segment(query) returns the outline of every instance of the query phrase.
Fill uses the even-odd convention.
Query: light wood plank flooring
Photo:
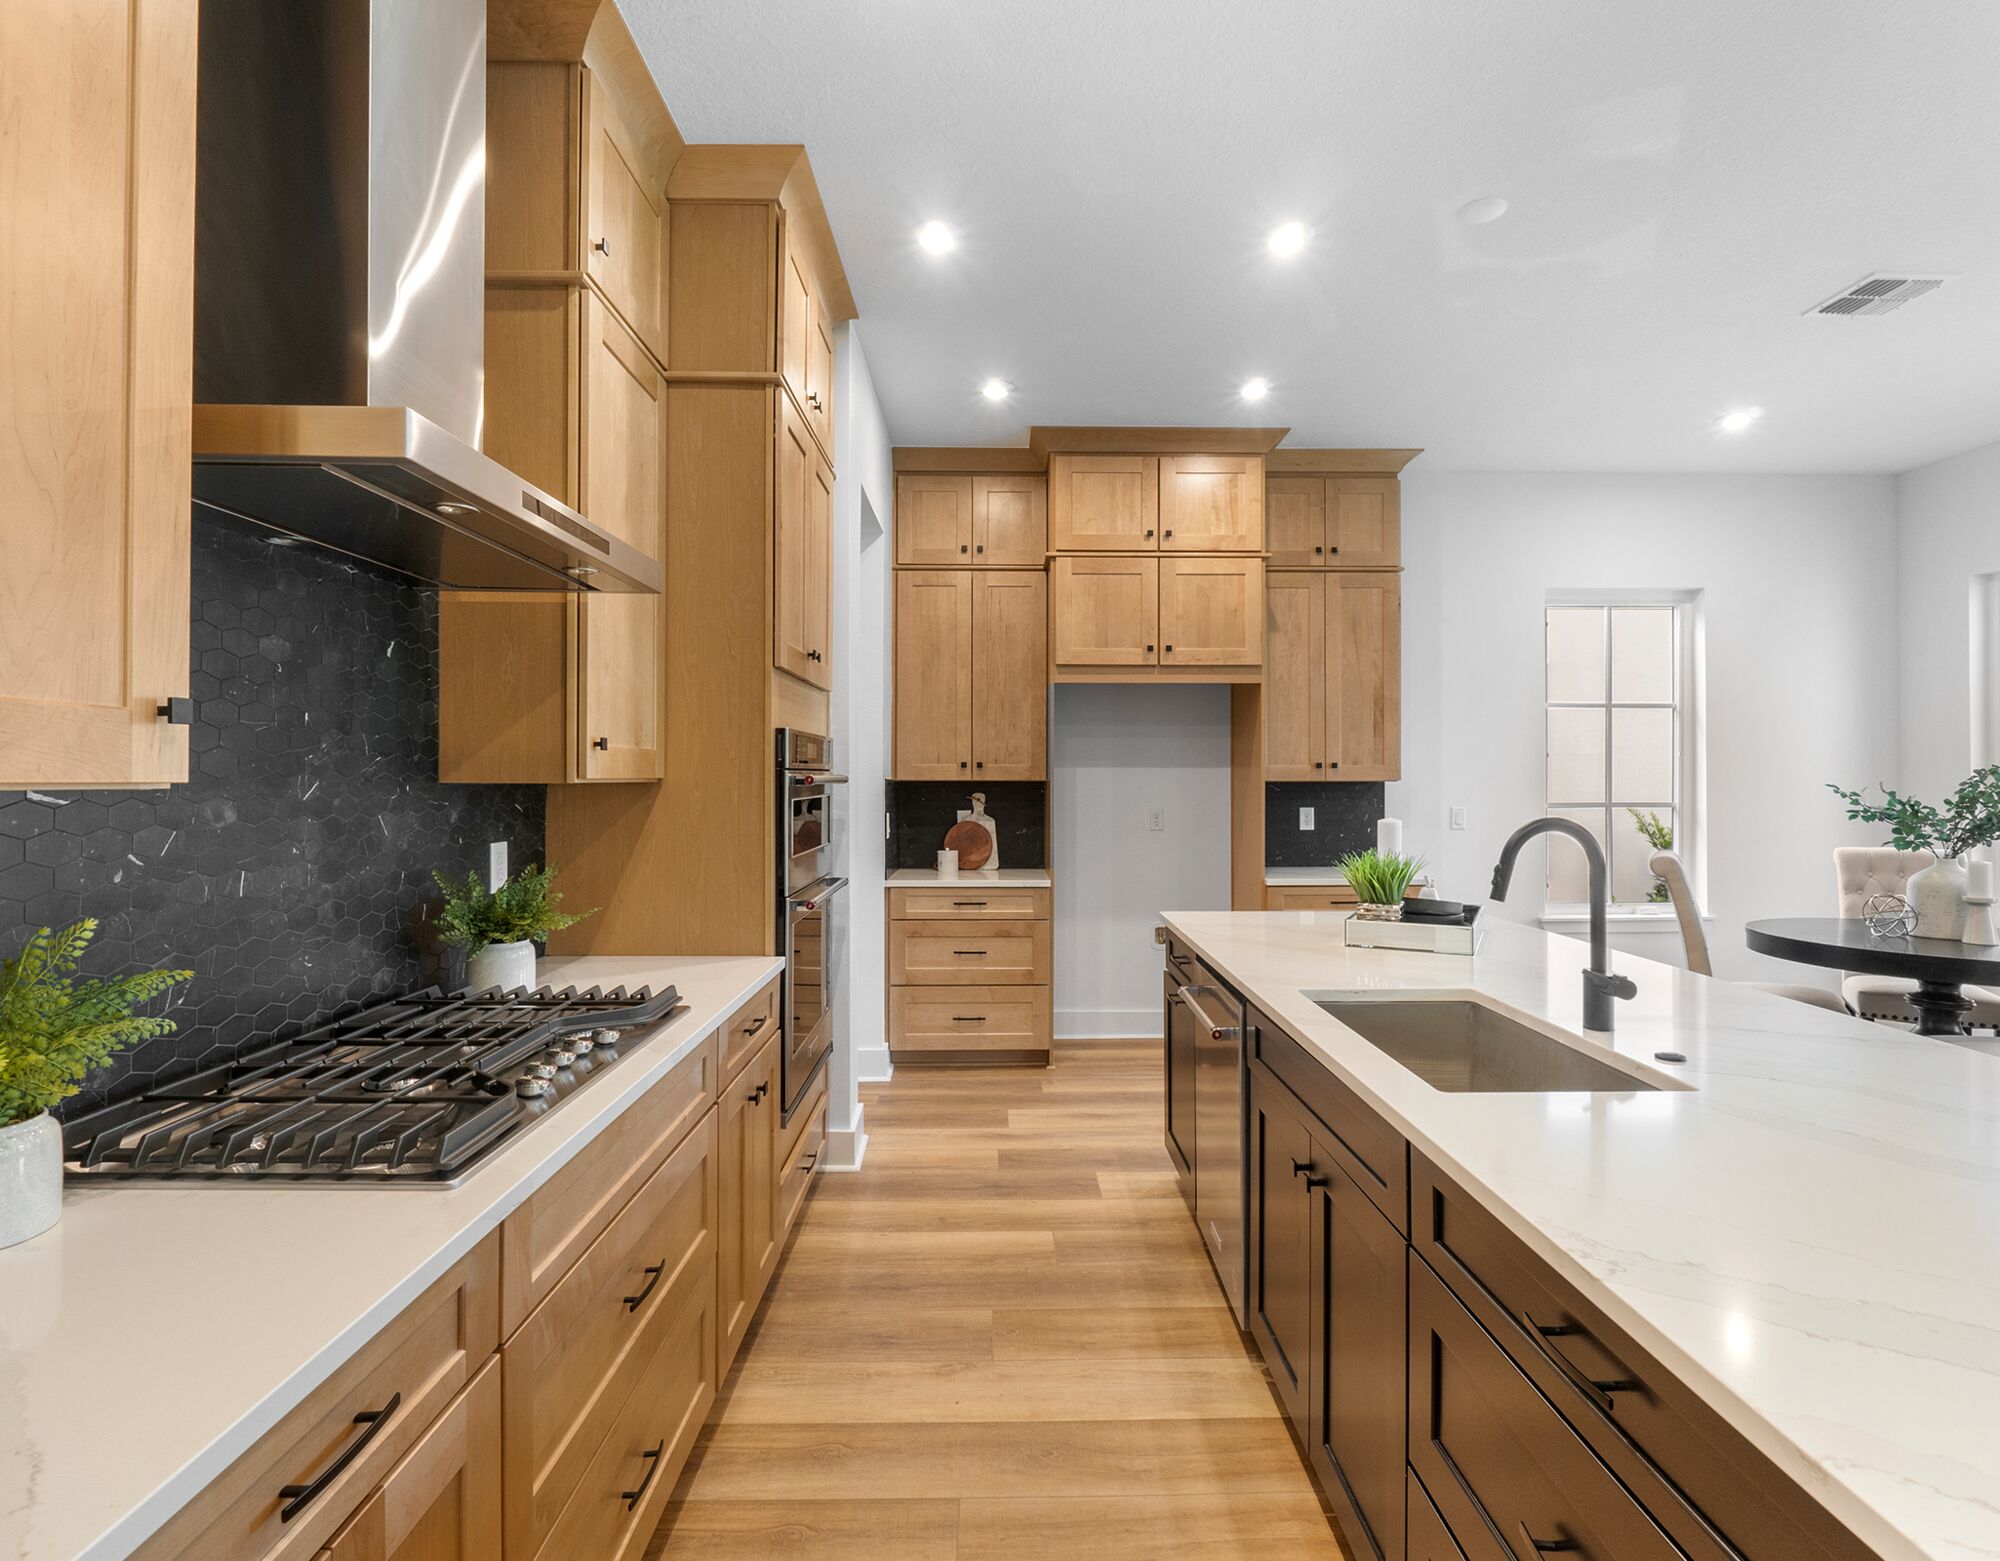
[[[869,1146],[861,1173],[823,1176],[648,1557],[775,1561],[1041,1561],[1170,1561],[1175,1558],[1337,1561],[1341,1553],[1255,1354],[1235,1330],[1163,1150],[1159,1042],[1060,1042],[1050,1070],[899,1070],[891,1084],[863,1089]]]

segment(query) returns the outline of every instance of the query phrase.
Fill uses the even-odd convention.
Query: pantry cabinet
[[[1400,774],[1400,575],[1394,572],[1273,571],[1266,590],[1265,773],[1267,780],[1389,780]]]
[[[6,321],[0,367],[0,547],[8,582],[0,597],[0,789],[163,786],[188,779],[188,715],[171,718],[169,702],[188,695],[196,48],[197,7],[174,0],[115,0],[95,5],[0,6],[0,58],[7,59],[0,187],[9,232],[0,295]]]
[[[1046,771],[1046,580],[1039,572],[1022,571],[902,570],[896,573],[896,616],[894,777],[906,780],[1039,780]]]
[[[776,513],[773,569],[775,585],[772,661],[776,668],[820,689],[832,688],[830,653],[833,470],[812,436],[807,418],[790,399],[780,397],[776,465]]]
[[[830,457],[833,447],[833,324],[803,248],[792,241],[788,230],[784,246],[779,288],[780,373],[821,449]]]

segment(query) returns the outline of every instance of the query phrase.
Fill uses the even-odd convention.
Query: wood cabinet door
[[[803,675],[805,680],[822,689],[832,688],[830,651],[833,579],[833,471],[824,456],[814,451],[807,487],[807,559],[804,610],[810,644],[807,659],[810,669]]]
[[[173,0],[128,0],[125,4],[0,6],[0,59],[5,59],[5,259],[0,272],[0,559],[0,788],[158,787],[188,779],[188,729],[163,720],[158,707],[189,692],[190,588],[189,486],[192,388],[196,7]]]
[[[805,407],[809,386],[810,339],[812,331],[812,303],[815,289],[800,252],[789,241],[789,220],[780,253],[777,336],[779,352],[778,371],[799,407]]]
[[[600,78],[586,69],[584,146],[586,207],[582,215],[583,267],[654,355],[664,357],[662,296],[664,279],[665,193],[646,172],[643,155]]]
[[[894,777],[903,780],[959,780],[970,774],[973,739],[974,594],[970,570],[900,570],[895,573]]]
[[[908,474],[897,478],[895,519],[896,561],[901,566],[962,567],[971,561],[973,540],[974,480],[967,476]]]
[[[662,596],[632,593],[607,593],[576,598],[573,654],[577,687],[574,771],[578,779],[588,781],[657,780],[664,774],[661,740]]]
[[[1159,457],[1159,513],[1161,550],[1180,552],[1259,552],[1264,547],[1265,464],[1260,456],[1171,455]]]
[[[1058,557],[1051,562],[1052,621],[1051,656],[1056,665],[1091,666],[1150,666],[1157,663],[1160,601],[1158,559]]]
[[[1313,1144],[1305,1116],[1289,1094],[1260,1064],[1250,1068],[1249,1151],[1249,1278],[1245,1309],[1253,1336],[1271,1372],[1280,1399],[1303,1439],[1306,1432],[1312,1320],[1312,1204],[1304,1178],[1326,1172],[1313,1170]]]
[[[1260,558],[1172,557],[1159,560],[1159,597],[1160,664],[1164,666],[1257,666],[1264,660],[1265,570]]]
[[[972,755],[975,780],[1040,780],[1046,778],[1047,642],[1046,576],[1039,571],[972,572]]]
[[[1337,567],[1360,568],[1394,568],[1400,564],[1400,479],[1377,477],[1330,477],[1325,479],[1327,563]]]
[[[666,506],[664,377],[639,342],[594,290],[583,293],[584,327],[580,446],[582,453],[578,505],[592,522],[653,557],[661,556]]]
[[[1337,1150],[1313,1130],[1311,1191],[1312,1301],[1307,1452],[1356,1555],[1402,1558],[1405,1509],[1405,1319],[1407,1242],[1340,1166]]]
[[[973,562],[978,565],[1043,568],[1047,552],[1047,480],[1029,474],[972,477],[971,488]]]
[[[1058,552],[1155,552],[1158,547],[1160,458],[1152,456],[1058,454],[1050,456],[1048,495],[1051,547]]]
[[[1400,576],[1392,572],[1327,574],[1325,643],[1328,752],[1327,778],[1346,780],[1394,780],[1400,776]]]
[[[320,1554],[320,1561],[494,1561],[501,1553],[501,1372],[491,1359],[453,1402],[429,1427]]]
[[[826,454],[830,456],[834,448],[834,426],[833,422],[835,357],[831,325],[822,297],[815,288],[810,298],[810,323],[807,335],[807,355],[805,401],[808,421]]]
[[[1406,1501],[1406,1561],[1466,1561],[1464,1553],[1456,1542],[1415,1474],[1407,1474]]]
[[[814,645],[813,568],[810,510],[816,455],[804,422],[787,396],[776,395],[778,432],[776,466],[773,644],[773,666],[805,680],[812,678]]]
[[[1266,482],[1266,506],[1269,564],[1274,568],[1287,566],[1308,567],[1326,564],[1326,487],[1324,478],[1305,476],[1274,476]]]
[[[1319,572],[1275,571],[1269,575],[1266,596],[1265,676],[1263,702],[1266,739],[1266,780],[1275,781],[1325,780],[1326,724],[1324,629],[1325,574]]]
[[[718,1173],[717,1251],[718,1279],[716,1383],[723,1382],[774,1270],[779,1252],[776,1183],[776,1142],[781,1105],[780,1082],[781,1039],[774,1034],[743,1072],[723,1090],[717,1109]]]

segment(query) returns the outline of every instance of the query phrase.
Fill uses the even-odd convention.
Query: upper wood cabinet
[[[1266,596],[1265,775],[1268,780],[1390,780],[1400,776],[1400,575],[1390,571],[1271,572]]]
[[[1050,457],[1048,480],[1049,543],[1055,552],[1157,552],[1160,518],[1160,457],[1058,453]]]
[[[820,689],[831,688],[830,637],[832,538],[832,469],[810,434],[807,421],[787,398],[781,397],[776,462],[777,501],[774,570],[773,665]]]
[[[893,773],[900,780],[1034,780],[1046,775],[1046,579],[1039,571],[901,570],[896,573],[895,735]]]
[[[973,477],[954,475],[904,474],[897,478],[895,523],[897,564],[909,566],[963,567],[971,562],[973,541]]]
[[[1047,554],[1046,483],[1040,476],[1007,474],[984,476],[908,473],[898,476],[895,520],[897,564],[905,566],[1042,568]]]
[[[1046,479],[1033,475],[998,475],[972,477],[972,562],[989,567],[1015,566],[1041,569],[1046,559],[1048,541]]]
[[[584,200],[579,227],[584,268],[654,356],[664,358],[665,200],[663,183],[647,166],[643,153],[600,78],[581,66],[584,78]]]
[[[1264,567],[1260,558],[1216,556],[1141,558],[1058,556],[1050,561],[1052,660],[1057,681],[1068,671],[1106,673],[1109,669],[1143,667],[1194,675],[1223,676],[1259,666],[1264,656]]]
[[[1275,567],[1396,568],[1400,563],[1400,481],[1393,476],[1272,476],[1266,485],[1271,566]]]
[[[1168,455],[1159,457],[1160,550],[1174,552],[1258,552],[1264,548],[1265,479],[1263,458],[1257,456]]]
[[[803,249],[787,241],[783,247],[779,286],[779,310],[780,374],[804,413],[809,427],[830,459],[833,447],[833,325]]]
[[[1265,573],[1262,559],[1202,556],[1160,559],[1160,665],[1172,667],[1239,667],[1259,665],[1264,659],[1264,621]]]
[[[7,231],[0,361],[0,558],[0,788],[157,787],[188,779],[188,730],[163,718],[161,706],[188,693],[196,6],[165,0],[0,8],[0,58],[5,58],[5,154],[0,163]]]
[[[1051,660],[1057,667],[1151,667],[1158,662],[1160,561],[1156,558],[1058,557],[1051,560],[1049,576],[1051,596]]]

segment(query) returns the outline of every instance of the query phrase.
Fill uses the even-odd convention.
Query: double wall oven
[[[782,1071],[783,1115],[790,1117],[833,1048],[834,984],[845,943],[845,878],[835,874],[837,845],[832,790],[847,780],[832,770],[827,737],[786,727],[776,733],[778,817],[777,947],[787,961],[783,978],[785,1043]]]

